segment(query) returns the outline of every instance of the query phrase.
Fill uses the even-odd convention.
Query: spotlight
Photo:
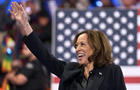
[[[96,6],[98,7],[102,7],[103,5],[104,4],[100,1],[96,1]]]
[[[7,48],[6,51],[9,56],[10,54],[11,56],[12,52],[11,48]]]

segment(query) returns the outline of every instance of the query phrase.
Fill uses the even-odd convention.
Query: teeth
[[[80,54],[82,53],[78,54],[78,57],[84,56],[84,54]]]

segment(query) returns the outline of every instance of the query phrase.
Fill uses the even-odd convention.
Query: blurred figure
[[[51,19],[47,11],[43,10],[39,12],[38,15],[38,23],[39,27],[37,31],[39,35],[39,37],[41,40],[41,42],[42,40],[48,50],[51,51],[51,43],[52,29],[52,24]]]
[[[9,17],[7,14],[6,10],[8,5],[10,1],[11,0],[4,0],[6,1],[2,4],[0,4],[0,26],[1,24],[0,29],[0,40],[1,38],[1,32],[5,32],[5,29],[6,25],[10,18]]]
[[[84,10],[88,9],[90,4],[89,0],[63,0],[62,3],[62,5],[58,6],[59,8],[70,9],[75,9]]]
[[[89,0],[78,0],[77,6],[79,8],[77,9],[84,10],[88,9],[90,4]]]
[[[40,0],[27,0],[27,2],[25,2],[25,5],[26,11],[29,15],[33,14],[37,14],[40,10],[41,9],[40,6]]]
[[[6,1],[2,4],[0,4],[0,26],[1,24],[0,29],[0,46],[1,44],[3,39],[6,33],[6,25],[10,19],[7,14],[6,9],[10,1],[8,0],[4,0]]]
[[[21,68],[22,68],[23,65],[22,65],[21,61],[16,59],[17,60],[13,60],[12,64],[12,68],[15,72],[16,71]]]
[[[124,5],[119,8],[123,9],[138,9],[140,7],[140,3],[135,0],[122,0],[122,3]]]
[[[12,67],[13,53],[11,53],[15,50],[13,50],[14,44],[14,40],[10,37],[8,33],[7,32],[5,36],[4,36],[2,41],[0,45],[0,90],[10,90],[8,89],[12,90],[12,89],[9,85],[6,79],[6,75],[7,73],[12,71]]]
[[[5,78],[6,72],[2,72],[2,64],[0,59],[0,90],[1,90],[5,87],[3,87],[3,83]]]
[[[112,1],[113,0],[100,0],[103,4],[102,8],[103,7],[104,8],[108,8],[115,7]]]
[[[50,15],[49,14],[47,11],[46,9],[45,11],[45,7],[44,5],[46,4],[42,4],[44,0],[41,1],[37,0],[29,0],[26,2],[25,9],[26,7],[26,11],[28,14],[30,19],[30,23],[32,27],[38,34],[41,40],[45,43],[48,42],[46,43],[51,43],[51,24],[52,24]],[[49,48],[50,50],[50,47]]]
[[[73,9],[77,8],[77,4],[78,0],[66,0],[62,3],[63,4],[59,6],[59,8],[63,8],[68,9],[69,8]]]
[[[0,71],[0,90],[4,90],[5,86],[4,88],[5,75],[7,74]],[[1,70],[1,65],[0,68]]]
[[[62,6],[61,4],[59,7],[59,8],[72,9],[76,9],[83,10],[88,9],[89,5],[89,1],[87,0],[63,0]]]
[[[19,68],[16,72],[15,70],[12,72],[8,73],[6,77],[7,77],[7,80],[9,80],[11,84],[15,85],[15,90],[46,90],[46,71],[45,69],[41,64],[36,58],[28,49],[24,44],[23,46],[22,53],[24,57],[26,57],[27,60],[28,58],[28,62],[21,68]],[[13,62],[13,65],[17,66],[16,64],[20,64],[16,62],[15,64]]]
[[[10,16],[7,15],[7,10],[6,10],[8,5],[10,1],[11,0],[3,0],[4,2],[0,4],[0,46],[3,39],[6,34],[7,29],[6,28],[7,24],[10,20]]]

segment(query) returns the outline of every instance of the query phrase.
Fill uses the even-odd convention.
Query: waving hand
[[[12,2],[11,6],[12,8],[12,10],[9,10],[11,14],[12,15],[13,15],[15,20],[18,22],[21,29],[22,36],[23,35],[29,35],[32,31],[32,29],[30,25],[29,24],[28,20],[28,16],[26,12],[22,6],[23,5],[16,3],[18,2]]]

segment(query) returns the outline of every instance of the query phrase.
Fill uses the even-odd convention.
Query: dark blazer
[[[33,31],[27,38],[26,35],[23,39],[28,48],[29,48],[40,61],[41,63],[45,65],[48,71],[51,72],[56,75],[60,78],[60,81],[59,90],[78,90],[77,85],[74,84],[76,84],[75,81],[78,80],[81,74],[81,72],[83,69],[83,65],[79,65],[79,63],[73,63],[75,62],[68,63],[59,60],[49,53],[48,52],[43,45],[39,39],[35,34]],[[109,66],[103,67],[96,67],[94,68],[95,76],[97,76],[92,79],[94,80],[93,85],[92,85],[88,88],[86,90],[126,90],[126,89],[122,72],[119,66],[112,64],[107,65]],[[84,90],[86,89],[82,89]]]

